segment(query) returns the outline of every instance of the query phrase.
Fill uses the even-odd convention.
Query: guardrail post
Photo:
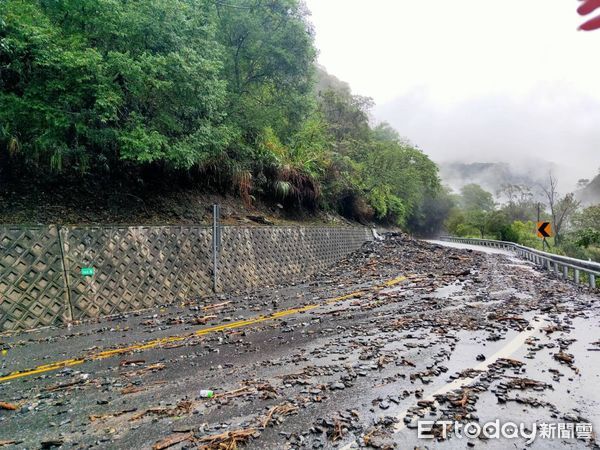
[[[580,271],[578,269],[574,269],[574,281],[577,286],[580,282]]]
[[[595,289],[596,285],[595,280],[595,275],[593,273],[589,273],[589,284],[590,288]]]
[[[563,277],[565,280],[568,279],[568,268],[565,264],[565,266],[563,266]]]

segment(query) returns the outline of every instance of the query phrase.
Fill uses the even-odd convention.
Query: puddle
[[[432,296],[436,298],[441,298],[456,297],[455,293],[456,294],[464,290],[464,284],[460,282],[456,282],[439,288],[435,290]]]
[[[505,299],[509,297],[513,297],[522,300],[526,300],[534,298],[529,294],[521,292],[513,288],[508,288],[510,289],[506,289],[495,291],[489,292],[489,297],[495,299]]]
[[[428,240],[424,241],[430,243],[448,247],[473,250],[484,253],[493,254],[501,254],[511,256],[515,253],[507,250],[483,246],[467,244],[458,243],[445,241],[433,240]]]

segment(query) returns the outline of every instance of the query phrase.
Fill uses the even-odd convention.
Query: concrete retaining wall
[[[140,309],[199,297],[212,292],[212,228],[199,226],[131,227],[60,227],[54,226],[32,227],[0,226],[0,331],[34,328]],[[251,227],[223,226],[217,291],[226,292],[243,292],[262,285],[271,285],[311,274],[332,264],[371,238],[371,232],[365,227]],[[94,276],[83,276],[80,270],[85,267],[94,267]]]

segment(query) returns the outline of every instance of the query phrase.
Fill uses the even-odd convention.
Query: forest
[[[529,186],[525,184],[505,184],[495,193],[487,191],[477,184],[472,183],[464,185],[459,193],[451,195],[452,208],[445,222],[445,229],[452,235],[466,237],[494,239],[518,243],[533,248],[586,260],[600,261],[600,204],[583,204],[574,193],[561,194],[558,189],[559,179],[549,172],[545,182],[537,186]],[[537,236],[536,225],[539,220],[551,223],[552,237],[544,241]],[[582,180],[582,189],[590,185],[589,180]]]
[[[368,116],[373,100],[353,94],[348,86],[316,65],[316,52],[309,13],[301,1],[288,0],[5,0],[0,5],[0,183],[10,191],[90,190],[89,185],[115,187],[125,192],[163,192],[185,186],[236,195],[248,206],[258,201],[276,202],[287,210],[332,211],[362,223],[377,222],[403,227],[419,235],[437,233],[452,206],[452,199],[441,185],[437,166],[420,150],[385,123],[374,125]]]

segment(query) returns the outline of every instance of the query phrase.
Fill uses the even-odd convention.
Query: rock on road
[[[0,335],[1,356],[0,383],[0,448],[131,448],[282,449],[305,448],[525,448],[525,439],[443,438],[440,425],[433,428],[436,439],[417,439],[417,420],[503,421],[571,424],[572,428],[591,424],[595,432],[580,436],[546,439],[539,437],[528,448],[598,448],[595,431],[600,429],[600,297],[597,293],[567,283],[507,254],[486,252],[413,240],[401,234],[388,234],[385,240],[368,243],[332,268],[295,285],[266,287],[250,295],[222,295],[60,328]],[[215,391],[212,399],[199,395],[203,389]]]

